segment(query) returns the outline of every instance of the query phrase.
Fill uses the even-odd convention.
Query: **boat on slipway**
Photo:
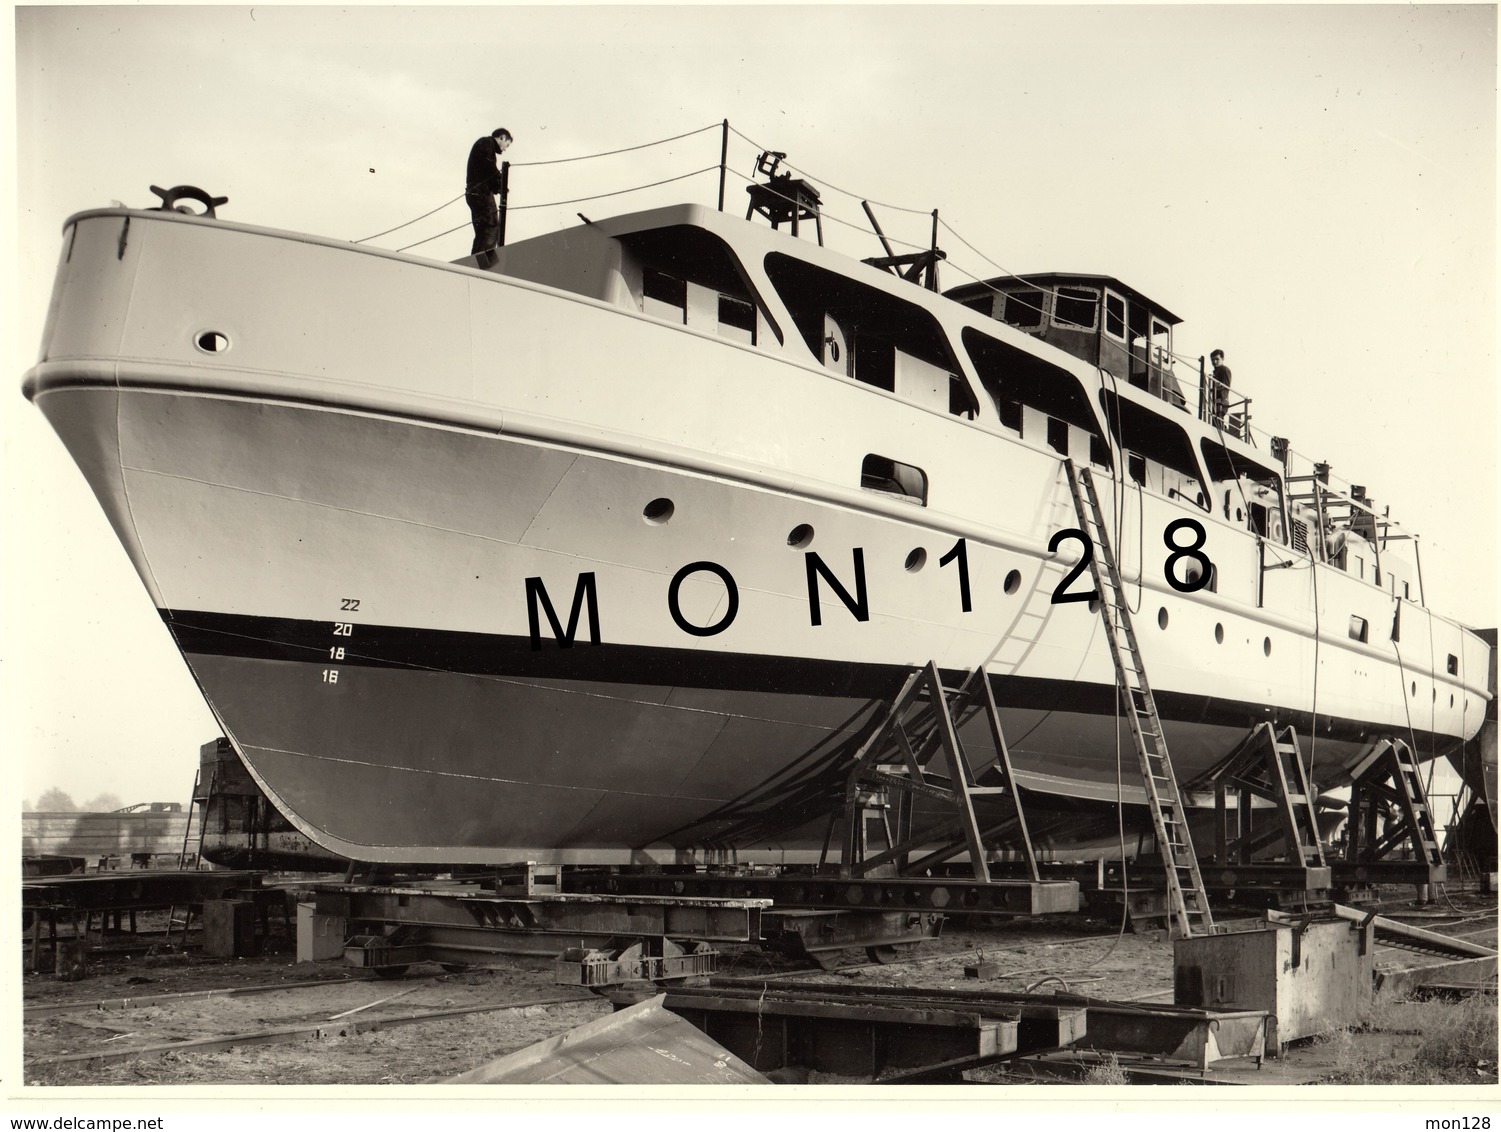
[[[910,674],[931,662],[944,674],[986,673],[1038,843],[1060,853],[1116,837],[1116,806],[1144,803],[1070,479],[1090,470],[1178,779],[1193,794],[1258,723],[1295,727],[1318,788],[1338,787],[1386,737],[1401,736],[1422,760],[1452,755],[1482,727],[1491,646],[1429,605],[1413,541],[1358,488],[1345,489],[1279,438],[1256,444],[1248,402],[1175,354],[1176,315],[1115,277],[1069,274],[995,278],[939,293],[934,255],[853,260],[802,231],[687,203],[582,224],[449,263],[172,209],[103,208],[69,217],[39,362],[24,383],[89,482],[235,752],[296,831],[329,852],[371,863],[816,861],[845,794],[852,761]],[[976,765],[998,757],[983,717],[962,728]]]

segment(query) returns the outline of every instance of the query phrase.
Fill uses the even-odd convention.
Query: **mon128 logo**
[[[738,585],[732,573],[720,563],[703,560],[685,564],[674,574],[667,589],[667,610],[677,628],[693,637],[713,637],[727,630],[735,622],[740,604]],[[525,586],[531,649],[542,649],[542,621],[544,617],[559,647],[568,648],[576,642],[581,620],[587,619],[590,645],[602,644],[595,572],[579,573],[566,625],[562,622],[541,577],[526,577]],[[1204,525],[1188,517],[1170,522],[1162,537],[1169,552],[1162,567],[1167,583],[1180,593],[1195,593],[1209,584],[1214,566],[1203,551],[1207,536]],[[823,624],[822,594],[825,588],[840,600],[857,622],[867,622],[870,617],[863,548],[852,549],[853,580],[849,588],[816,550],[803,552],[811,627]],[[1085,570],[1096,570],[1094,539],[1083,529],[1069,528],[1054,533],[1047,547],[1055,555],[1063,544],[1073,540],[1082,546],[1079,559],[1054,588],[1050,604],[1099,601],[1099,588],[1084,590],[1073,587]],[[722,614],[711,624],[700,625],[688,620],[681,609],[680,590],[685,581],[699,574],[713,575],[724,585],[726,597]],[[966,539],[960,538],[939,560],[940,569],[953,565],[961,613],[973,612]],[[1193,563],[1198,570],[1188,569],[1183,563]]]

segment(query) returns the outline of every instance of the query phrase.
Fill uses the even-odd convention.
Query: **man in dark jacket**
[[[1219,429],[1227,426],[1226,416],[1229,407],[1232,372],[1225,362],[1225,356],[1222,350],[1214,349],[1209,357],[1213,368],[1211,376],[1212,404],[1213,423]]]
[[[506,128],[497,128],[489,135],[479,138],[471,148],[466,165],[465,199],[470,208],[475,234],[471,255],[495,248],[499,229],[499,214],[496,198],[502,187],[498,158],[512,142],[512,136]]]

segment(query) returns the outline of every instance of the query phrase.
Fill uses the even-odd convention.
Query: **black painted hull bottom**
[[[285,626],[259,627],[260,656],[241,656],[247,636],[213,631],[172,620],[193,670],[258,784],[298,829],[334,855],[372,862],[483,864],[527,860],[598,863],[698,861],[735,853],[738,859],[807,862],[822,850],[853,754],[907,674],[902,668],[608,646],[535,651],[493,640],[488,671],[455,671],[405,658],[369,626],[330,682],[323,643],[302,645]],[[1118,843],[1114,805],[1143,803],[1133,746],[1109,688],[1002,677],[993,681],[1018,777],[1035,811],[1033,839],[1059,853]],[[1263,707],[1161,694],[1159,699],[1179,779],[1188,784],[1215,765],[1270,711]],[[1321,719],[1316,771],[1332,774],[1372,741],[1361,724]],[[977,717],[961,730],[972,764],[982,768],[996,757],[984,721]],[[999,823],[1004,811],[982,808],[982,824]],[[212,638],[220,651],[195,649]]]

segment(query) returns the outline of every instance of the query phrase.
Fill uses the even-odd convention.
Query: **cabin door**
[[[832,315],[826,314],[824,318],[824,333],[821,363],[827,368],[846,376],[852,373],[852,361],[849,348],[848,337],[840,324]]]

